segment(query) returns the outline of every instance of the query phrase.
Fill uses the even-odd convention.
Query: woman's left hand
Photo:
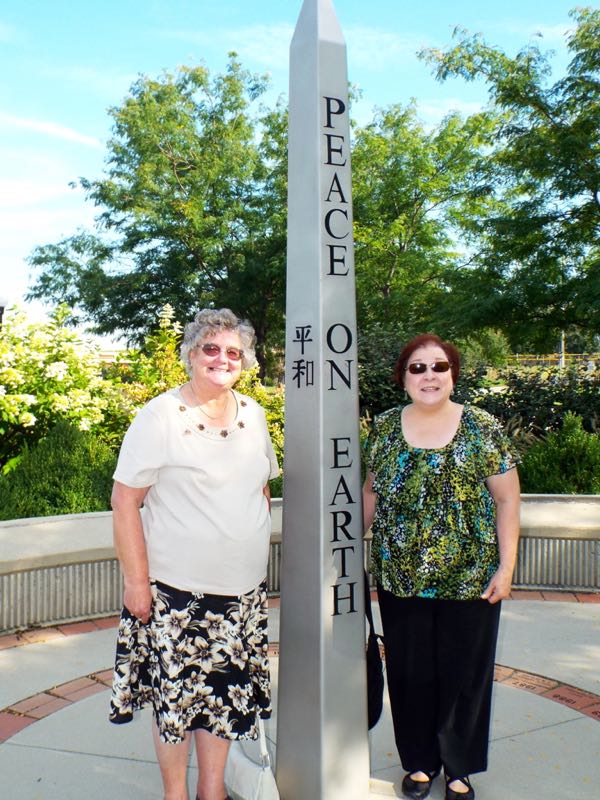
[[[494,604],[509,597],[512,583],[512,571],[500,567],[492,577],[481,598],[488,601],[489,603]]]
[[[519,532],[520,511],[519,513],[520,493],[519,479],[516,467],[504,473],[491,476],[486,479],[486,483],[496,505],[496,529],[499,547],[500,565],[498,569],[492,577],[481,597],[493,604],[509,597],[511,589],[513,571],[516,563]]]

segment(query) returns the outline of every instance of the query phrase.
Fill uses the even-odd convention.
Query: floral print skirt
[[[109,720],[117,724],[132,721],[134,712],[147,705],[152,705],[161,740],[167,743],[180,743],[188,730],[204,729],[226,739],[254,739],[257,735],[256,717],[268,718],[271,714],[267,626],[267,590],[264,582],[253,591],[239,596],[212,595],[182,591],[157,581],[152,583],[153,605],[152,615],[148,623],[142,623],[126,609],[122,611],[118,633]]]

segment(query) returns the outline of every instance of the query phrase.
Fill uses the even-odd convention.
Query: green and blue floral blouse
[[[485,483],[487,477],[505,472],[515,467],[517,462],[511,451],[508,438],[495,418],[485,411],[466,404],[455,437],[445,447],[433,449],[416,448],[408,444],[402,432],[401,407],[392,408],[376,418],[368,444],[368,468],[374,474],[373,490],[377,497],[372,533],[371,571],[383,588],[399,597],[419,597],[443,599],[478,599],[499,565],[494,501]]]

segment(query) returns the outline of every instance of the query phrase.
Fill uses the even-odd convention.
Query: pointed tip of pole
[[[300,39],[309,39],[327,41],[345,45],[345,42],[332,0],[304,0],[291,44]]]

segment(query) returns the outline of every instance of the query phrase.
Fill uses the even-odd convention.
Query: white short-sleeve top
[[[113,479],[131,487],[149,487],[141,512],[151,578],[183,590],[224,595],[239,595],[253,590],[266,576],[271,525],[268,503],[263,490],[269,479],[280,474],[262,407],[253,400],[234,391],[238,414],[228,429],[209,427],[210,420],[185,403],[178,388],[157,396],[138,412],[124,438]]]

